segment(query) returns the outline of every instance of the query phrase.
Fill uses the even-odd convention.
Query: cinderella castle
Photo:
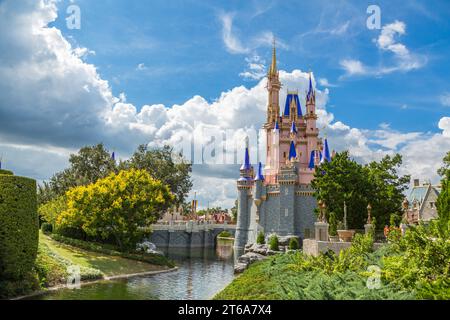
[[[301,101],[298,92],[288,92],[283,112],[280,113],[279,93],[282,86],[277,68],[275,47],[274,46],[271,65],[267,75],[268,79],[267,87],[268,93],[267,120],[263,127],[266,133],[267,140],[266,149],[266,167],[259,163],[256,172],[250,162],[248,139],[246,144],[244,162],[240,170],[240,177],[237,182],[238,196],[238,208],[235,241],[235,247],[243,247],[248,243],[255,243],[257,234],[262,231],[267,235],[273,233],[282,236],[294,235],[302,239],[309,237],[314,229],[316,200],[313,195],[314,191],[311,186],[316,166],[325,161],[331,161],[327,140],[319,139],[319,131],[316,125],[317,118],[315,102],[316,97],[310,74],[308,93],[306,93],[305,110],[302,110]]]

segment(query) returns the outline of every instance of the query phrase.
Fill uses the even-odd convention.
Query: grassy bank
[[[51,252],[52,252],[76,265],[80,265],[81,267],[90,268],[98,270],[105,276],[112,276],[124,274],[131,274],[152,271],[164,270],[168,268],[167,264],[166,265],[158,265],[136,260],[127,259],[117,255],[111,255],[83,249],[56,241],[41,233],[40,238],[40,244],[48,246]],[[164,258],[166,262],[168,263],[168,260]]]

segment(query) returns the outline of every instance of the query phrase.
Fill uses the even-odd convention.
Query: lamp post
[[[327,207],[325,202],[323,200],[322,205],[322,222],[327,223],[326,214],[326,207]]]
[[[323,206],[323,201],[321,200],[318,201],[319,214],[318,218],[318,222],[321,222],[322,220],[323,211],[322,204]]]
[[[347,230],[348,229],[347,224],[347,207],[345,199],[344,201],[344,219],[343,217],[344,221],[344,230]]]
[[[327,222],[326,224],[326,219],[325,217],[324,210],[326,207],[324,201],[320,200],[318,202],[318,206],[320,214],[319,215],[318,220],[315,224],[315,240],[318,241],[327,241],[329,240],[328,233],[328,228],[329,226]]]
[[[373,229],[371,213],[372,207],[369,202],[367,209],[368,215],[367,222],[364,226],[366,235],[371,233]]]
[[[409,202],[405,196],[404,202],[403,200],[402,205],[402,206],[404,213],[404,220],[407,221],[408,221],[408,216]]]

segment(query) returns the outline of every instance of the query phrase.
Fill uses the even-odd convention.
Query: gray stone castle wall
[[[258,232],[263,230],[265,234],[275,233],[281,236],[290,235],[294,235],[298,236],[302,239],[313,236],[316,217],[313,210],[317,207],[316,199],[310,194],[314,191],[308,186],[299,186],[291,184],[285,184],[278,187],[270,187],[271,194],[267,194],[267,199],[260,205],[259,223],[256,222],[256,206],[252,197],[247,196],[247,200],[244,206],[239,206],[239,209],[246,207],[246,211],[238,211],[238,219],[237,238],[236,245],[242,248],[245,244],[255,242]],[[248,223],[248,228],[243,228],[239,227],[239,221]],[[240,195],[242,190],[238,190]]]

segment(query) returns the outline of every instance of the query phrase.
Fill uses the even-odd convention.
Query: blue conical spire
[[[315,167],[315,161],[316,151],[314,150],[312,151],[311,152],[310,159],[308,168],[310,169],[314,169]]]
[[[309,77],[309,89],[307,95],[307,99],[309,100],[313,93],[312,77],[310,72]]]
[[[255,181],[264,181],[264,178],[262,170],[262,164],[260,161],[257,174],[255,178]]]
[[[297,133],[297,129],[294,121],[293,120],[290,132],[291,134],[295,134]]]
[[[278,119],[275,123],[275,127],[274,127],[273,131],[275,131],[279,130],[279,126]]]
[[[245,151],[244,162],[242,166],[241,165],[241,170],[250,170],[251,168],[249,153],[249,148],[247,147],[246,146]]]
[[[297,157],[297,155],[295,147],[295,144],[292,140],[291,142],[289,154],[289,160],[290,160]]]
[[[324,144],[322,155],[321,163],[326,162],[324,161],[331,162],[331,158],[327,140],[325,137]]]

